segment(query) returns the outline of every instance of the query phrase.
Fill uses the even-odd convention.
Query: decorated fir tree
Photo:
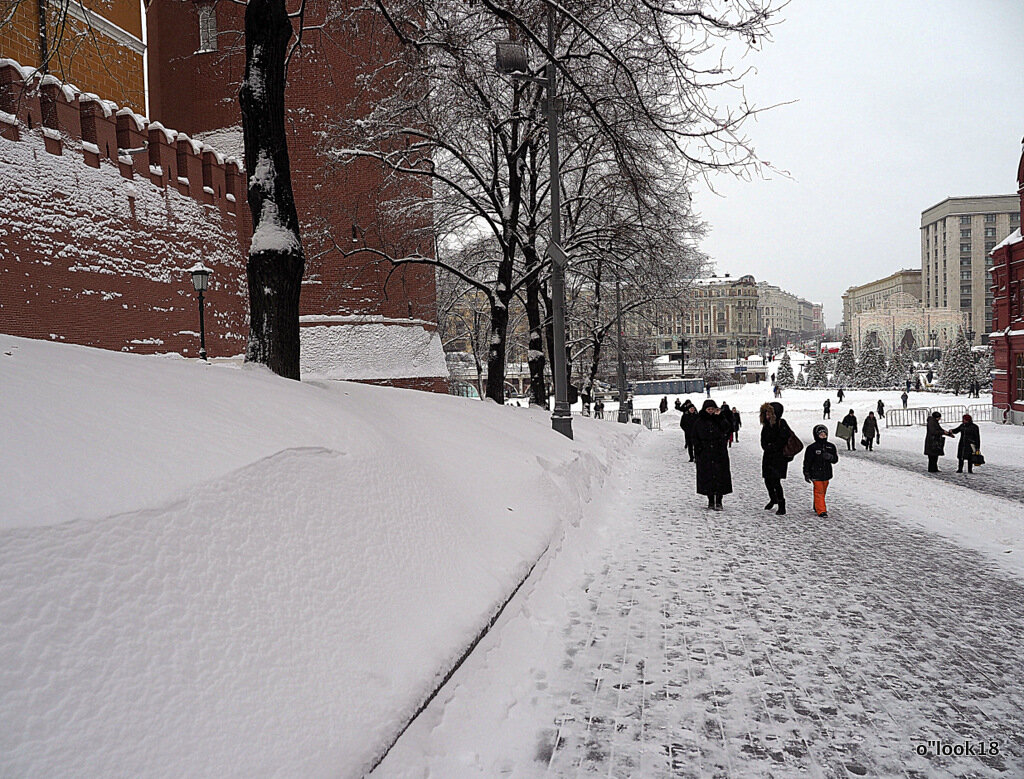
[[[889,359],[885,374],[885,386],[892,388],[898,388],[903,386],[907,375],[908,367],[906,362],[904,353],[900,351],[895,351]]]
[[[854,356],[851,336],[848,334],[844,336],[840,350],[836,358],[833,373],[833,385],[841,387],[850,383],[853,379],[856,369],[856,362]]]
[[[820,355],[812,364],[808,372],[807,385],[811,387],[821,387],[826,385],[826,364],[827,362],[826,355]]]
[[[885,362],[880,348],[876,345],[871,345],[862,350],[861,358],[855,370],[855,385],[862,388],[878,388],[885,385]]]
[[[984,353],[975,364],[974,368],[975,378],[978,382],[981,388],[990,388],[992,384],[992,378],[991,373],[994,368],[994,361],[991,353]]]
[[[782,387],[788,387],[793,385],[795,380],[789,353],[786,350],[780,362],[779,368],[777,372],[777,384]]]
[[[944,387],[948,390],[952,390],[957,394],[967,390],[975,375],[973,361],[962,329],[953,344],[948,347],[943,355],[941,374],[941,380]]]

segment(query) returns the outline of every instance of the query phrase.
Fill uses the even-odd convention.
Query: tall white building
[[[970,197],[949,197],[921,213],[921,247],[922,295],[925,308],[957,308],[965,317],[967,330],[974,334],[973,343],[987,343],[987,335],[992,329],[992,286],[990,253],[997,243],[1020,227],[1020,201],[1018,195],[999,195]]]

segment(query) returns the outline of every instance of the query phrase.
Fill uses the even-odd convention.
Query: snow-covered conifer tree
[[[840,350],[836,358],[833,373],[833,384],[837,386],[844,386],[852,381],[856,370],[856,361],[853,353],[852,340],[849,334],[845,334],[843,340]]]
[[[807,385],[813,387],[823,387],[826,383],[826,374],[825,370],[827,361],[825,355],[819,355],[809,369],[807,381]]]
[[[784,387],[792,386],[794,383],[794,376],[790,357],[788,351],[783,354],[777,373],[777,385]]]
[[[876,345],[872,345],[865,348],[862,352],[860,361],[855,372],[855,382],[858,387],[867,388],[877,388],[885,385],[884,366],[884,360],[880,348]]]
[[[941,375],[941,380],[944,387],[952,390],[957,394],[968,388],[975,376],[973,361],[962,329],[953,344],[947,347],[943,356]]]

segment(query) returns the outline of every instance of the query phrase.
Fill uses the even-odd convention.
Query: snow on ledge
[[[1021,228],[1018,228],[999,243],[988,253],[990,254],[1006,246],[1012,245],[1021,242],[1022,238]]]
[[[361,324],[330,324],[300,327],[300,366],[302,374],[317,374],[335,380],[367,380],[448,377],[448,372],[439,335],[420,326],[400,325],[380,322]]]

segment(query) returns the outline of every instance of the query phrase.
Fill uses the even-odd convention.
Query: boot
[[[772,498],[764,507],[765,510],[770,510],[776,506],[776,501]]]
[[[723,511],[722,499],[722,495],[715,495],[715,510],[719,511]]]
[[[708,497],[708,504],[707,508],[711,510],[715,509],[715,502],[714,497],[713,495]]]
[[[784,499],[779,501],[779,506],[776,512],[777,515],[786,515],[786,504]]]

